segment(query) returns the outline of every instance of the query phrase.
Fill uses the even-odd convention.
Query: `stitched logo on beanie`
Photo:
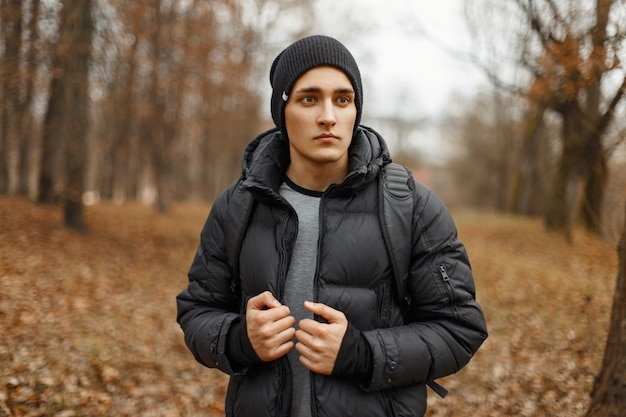
[[[282,99],[285,103],[286,102],[288,101],[288,97],[284,91],[282,93]]]

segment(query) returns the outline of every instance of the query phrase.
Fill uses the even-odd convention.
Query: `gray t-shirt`
[[[319,206],[322,193],[303,189],[287,179],[280,187],[279,192],[292,206],[296,211],[298,219],[298,233],[294,248],[290,266],[285,283],[283,303],[289,307],[292,314],[296,320],[296,329],[300,320],[304,318],[314,318],[303,306],[304,301],[313,301],[314,281],[316,267],[319,231]],[[293,377],[293,388],[291,417],[311,417],[310,396],[310,372],[299,362],[299,354],[294,348],[288,355]]]

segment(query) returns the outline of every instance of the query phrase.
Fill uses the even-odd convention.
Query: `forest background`
[[[361,63],[366,91],[365,121],[390,139],[394,159],[411,167],[417,177],[437,191],[447,204],[470,219],[466,230],[476,227],[500,237],[509,233],[500,248],[523,248],[529,236],[550,247],[566,246],[552,262],[576,265],[589,282],[572,290],[575,324],[540,316],[530,321],[530,331],[547,326],[561,335],[554,341],[578,376],[586,381],[574,391],[551,386],[564,381],[515,379],[510,391],[502,389],[500,410],[538,416],[557,405],[581,414],[588,403],[579,396],[591,391],[591,376],[599,371],[604,338],[612,334],[609,319],[615,252],[623,225],[626,187],[626,73],[623,66],[626,31],[626,3],[622,0],[573,1],[557,0],[477,0],[464,2],[462,21],[472,38],[468,46],[451,45],[429,32],[417,5],[389,2],[399,32],[410,39],[424,39],[488,81],[478,89],[461,89],[436,115],[429,112],[428,99],[407,95],[402,79],[381,80],[368,70],[380,60],[366,45],[384,39],[387,28],[375,13],[357,2],[275,0],[147,1],[101,0],[0,0],[0,111],[0,230],[1,338],[4,387],[0,394],[0,415],[100,415],[86,404],[115,408],[117,415],[124,415],[117,400],[140,386],[174,408],[156,403],[137,414],[136,402],[127,415],[191,415],[167,400],[164,367],[148,360],[134,367],[114,356],[126,353],[95,343],[86,352],[68,334],[81,324],[60,320],[65,308],[92,318],[108,310],[90,310],[111,291],[130,303],[118,290],[144,291],[140,280],[119,286],[119,272],[131,277],[152,261],[144,253],[159,255],[159,261],[183,275],[188,256],[180,252],[176,262],[163,255],[169,243],[191,250],[207,206],[223,188],[239,176],[241,151],[255,135],[269,127],[267,70],[275,54],[292,40],[311,33],[325,33],[342,39]],[[536,293],[536,285],[547,285],[544,271],[524,271],[522,284],[509,283],[502,288],[514,291],[530,286],[524,294],[539,302],[535,307],[550,313],[550,292]],[[504,365],[513,353],[519,362],[552,351],[546,340],[542,349],[524,344],[503,353],[508,359],[479,368],[498,380],[511,375]],[[195,235],[179,236],[175,226],[150,231],[143,218],[157,223],[175,219],[193,222]],[[101,260],[90,261],[82,247],[99,247],[104,258],[124,259],[129,264],[113,273]],[[129,260],[118,251],[141,237],[146,252]],[[133,334],[116,334],[124,319],[115,314],[108,331],[122,347]],[[68,357],[33,355],[31,348],[44,346],[48,349],[67,347]],[[519,397],[546,388],[551,406],[542,407],[538,396],[525,402]],[[49,313],[43,319],[21,303],[20,294]],[[170,329],[167,317],[150,310],[151,325]],[[407,73],[423,84],[430,82],[418,66]],[[72,301],[72,292],[87,282],[96,285],[84,293]],[[387,48],[405,48],[405,54],[420,58],[420,50],[390,43]],[[48,339],[30,338],[21,326],[42,331]],[[50,263],[50,258],[84,266],[79,270]],[[494,320],[494,328],[508,334],[509,321]],[[467,401],[488,398],[486,381],[480,381],[483,392]],[[63,301],[40,304],[50,291]],[[35,376],[38,366],[51,367],[47,377]],[[594,339],[569,349],[583,334]],[[123,386],[122,375],[132,375],[136,383]],[[491,247],[483,236],[478,253]],[[150,342],[140,343],[143,349],[161,349]],[[494,271],[482,285],[497,283]],[[47,320],[68,327],[46,328]],[[525,375],[544,375],[532,366]],[[594,321],[605,323],[598,328],[583,327]],[[185,282],[164,285],[170,292]],[[555,288],[576,286],[559,280]],[[106,278],[103,288],[91,281]],[[66,364],[77,357],[78,369]],[[503,229],[485,229],[490,222]],[[493,309],[494,317],[508,314]],[[55,222],[69,230],[55,230]],[[501,303],[502,293],[492,294]]]
[[[172,201],[210,201],[239,174],[242,149],[258,133],[271,127],[267,106],[269,94],[268,69],[277,52],[294,39],[312,33],[325,33],[343,39],[362,62],[365,89],[372,92],[364,113],[364,123],[374,126],[389,140],[395,159],[413,168],[452,205],[462,204],[543,217],[548,228],[568,234],[571,226],[579,220],[587,229],[616,240],[621,224],[624,176],[624,56],[625,8],[623,0],[571,1],[474,0],[452,9],[464,15],[453,19],[467,28],[473,42],[456,45],[430,32],[418,5],[400,7],[385,19],[366,13],[353,13],[355,4],[280,0],[218,1],[106,1],[2,0],[2,134],[0,138],[0,194],[26,196],[41,203],[62,203],[67,225],[82,228],[81,208],[85,202],[142,200],[165,212]],[[381,45],[389,31],[389,16],[397,18],[395,30],[407,39],[426,39],[468,69],[464,88],[443,105],[436,93],[420,98],[410,87],[439,79],[417,65],[400,77],[381,78],[376,69],[387,54],[373,55],[376,50],[363,45]],[[419,61],[420,51],[405,44],[383,43],[382,51],[401,47],[397,68]],[[477,68],[489,83],[475,87]],[[434,106],[441,108],[438,114],[429,113]]]

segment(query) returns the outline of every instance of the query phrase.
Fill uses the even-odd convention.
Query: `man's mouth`
[[[324,133],[315,137],[314,139],[337,139],[339,138],[335,135],[331,133]]]

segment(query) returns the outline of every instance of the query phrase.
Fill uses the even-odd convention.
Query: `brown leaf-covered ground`
[[[175,320],[175,296],[186,284],[186,272],[196,248],[199,233],[209,206],[177,205],[165,216],[146,206],[102,204],[86,208],[87,234],[63,229],[60,209],[35,205],[24,199],[0,198],[0,416],[222,416],[226,377],[197,364],[184,345],[182,334]],[[582,416],[602,357],[616,273],[617,258],[614,246],[577,230],[570,245],[561,236],[544,232],[540,220],[458,210],[454,216],[473,263],[479,299],[487,316],[491,336],[467,368],[439,382],[451,391],[445,400],[431,394],[429,416]]]

